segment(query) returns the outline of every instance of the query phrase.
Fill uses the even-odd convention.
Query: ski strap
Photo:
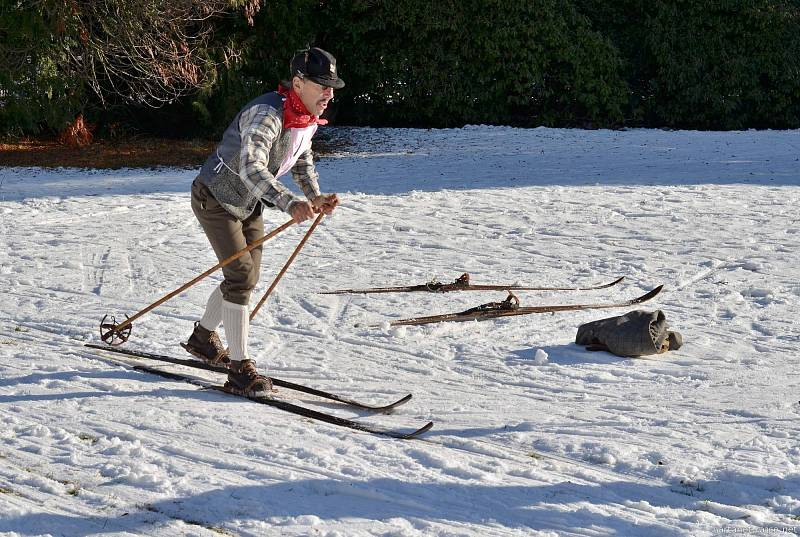
[[[509,291],[508,297],[501,302],[492,302],[486,303],[464,311],[461,314],[465,315],[475,313],[480,313],[490,311],[513,311],[519,309],[520,301],[518,297]]]

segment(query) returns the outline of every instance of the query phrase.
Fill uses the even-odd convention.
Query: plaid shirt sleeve
[[[273,204],[286,213],[291,203],[295,201],[301,201],[287,187],[280,183],[268,169],[269,155],[272,144],[280,134],[282,126],[282,119],[277,115],[271,112],[275,110],[268,106],[255,106],[242,113],[239,123],[241,136],[241,147],[239,173],[240,178],[250,193],[255,197]]]
[[[292,174],[294,182],[300,187],[308,199],[312,200],[321,193],[318,183],[319,176],[315,168],[313,160],[313,153],[310,147],[301,154],[292,169]]]

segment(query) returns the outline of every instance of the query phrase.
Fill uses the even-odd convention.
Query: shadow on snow
[[[612,131],[587,131],[564,129],[519,129],[479,127],[441,130],[393,129],[378,131],[369,129],[341,130],[356,142],[356,150],[322,158],[318,162],[323,191],[391,195],[422,191],[463,190],[544,186],[628,187],[645,186],[739,185],[798,186],[800,182],[797,154],[800,150],[800,131],[703,132],[646,130]],[[167,193],[188,195],[190,185],[199,170],[174,169],[124,169],[120,170],[13,168],[0,168],[0,202],[40,197],[72,197]],[[284,178],[284,183],[296,190],[291,179]]]

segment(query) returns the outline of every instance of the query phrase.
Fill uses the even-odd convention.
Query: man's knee
[[[252,289],[248,290],[234,289],[227,289],[223,291],[223,299],[227,302],[240,305],[247,306],[249,303],[250,297],[252,293]]]
[[[241,305],[248,305],[253,290],[256,282],[243,281],[237,282],[230,282],[226,280],[220,287],[223,295],[223,299],[228,302]]]
[[[220,287],[222,291],[224,300],[233,303],[243,305],[249,304],[250,297],[259,280],[259,267],[250,262],[246,262],[232,268],[225,272],[225,279]]]
[[[259,280],[259,272],[257,268],[253,268],[247,275],[241,286],[242,287],[242,291],[246,291],[249,295],[255,288]]]

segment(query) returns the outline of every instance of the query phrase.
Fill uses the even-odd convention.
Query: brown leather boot
[[[230,362],[230,372],[226,383],[225,388],[240,394],[254,396],[264,396],[269,395],[273,388],[271,378],[258,374],[255,361],[250,359],[239,361],[234,361]]]
[[[223,345],[218,335],[215,331],[209,331],[196,322],[194,330],[187,343],[181,343],[181,346],[193,355],[208,364],[228,366],[230,362],[227,349]]]

